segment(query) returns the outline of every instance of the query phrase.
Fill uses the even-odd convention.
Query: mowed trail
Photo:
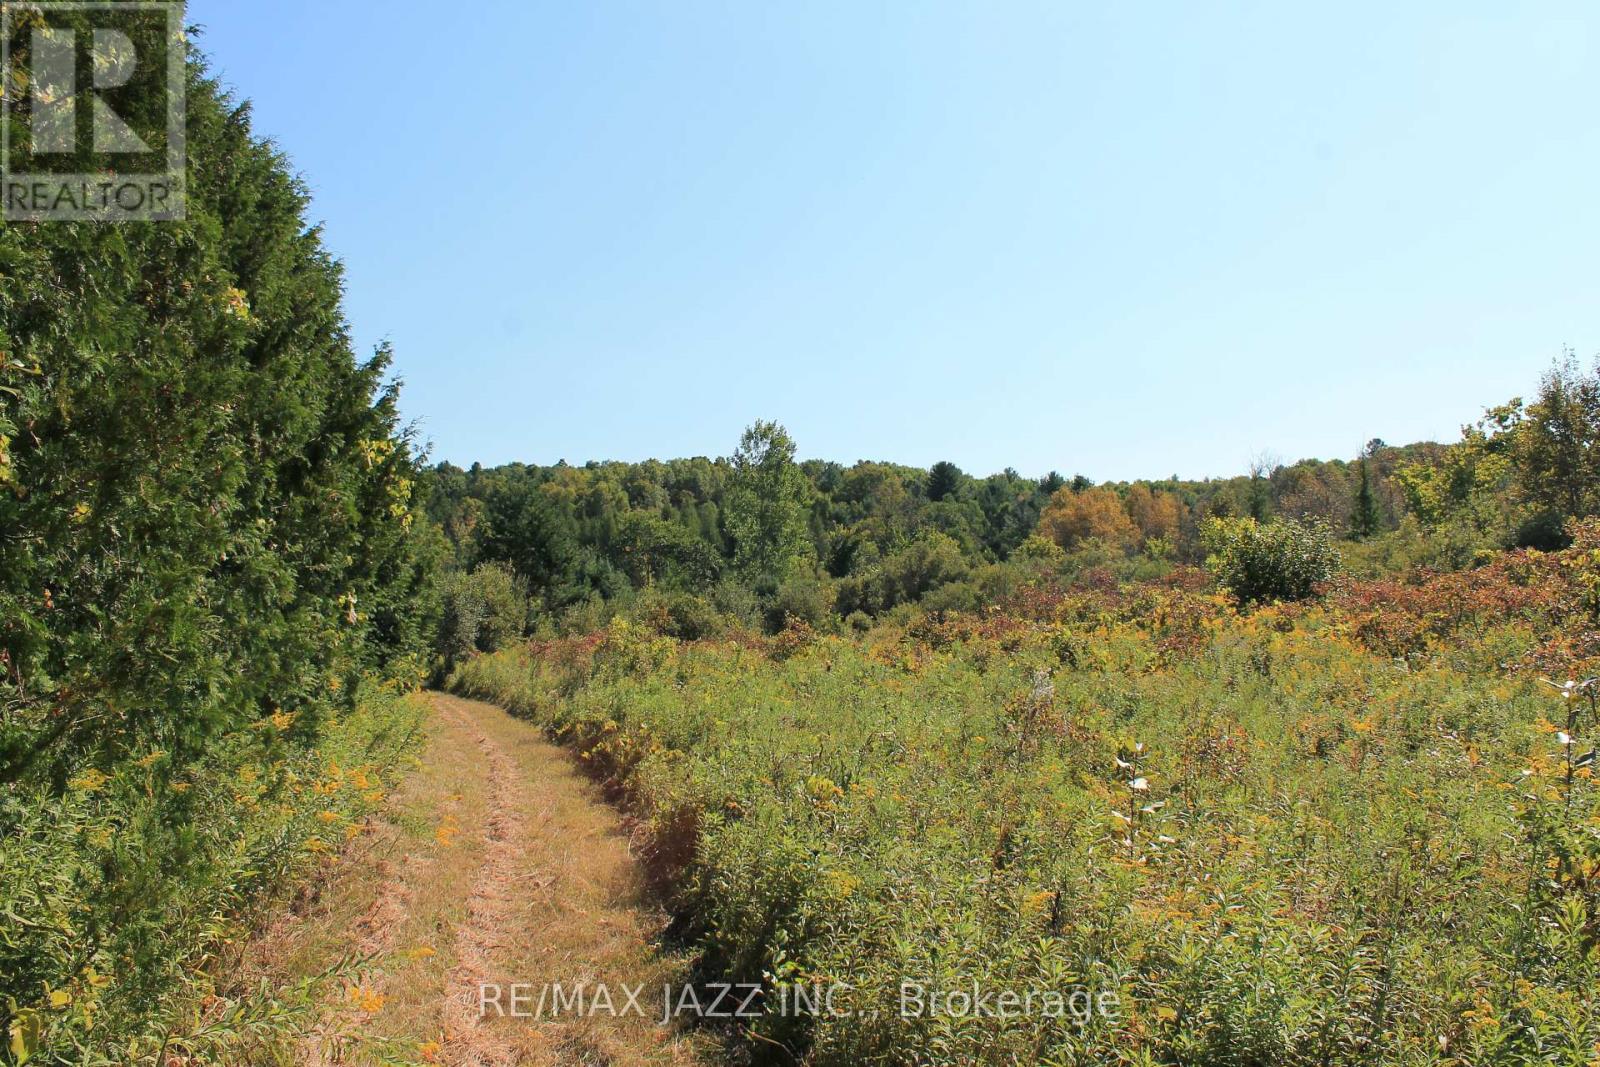
[[[620,817],[564,751],[550,744],[538,729],[488,704],[430,693],[435,713],[418,767],[394,794],[384,817],[350,849],[317,894],[269,929],[251,954],[250,971],[279,981],[315,973],[351,951],[369,958],[356,977],[331,990],[320,1019],[294,1056],[305,1067],[392,1062],[434,1063],[453,1066],[698,1064],[713,1062],[710,1040],[657,1025],[663,986],[683,980],[684,962],[658,951],[654,943],[666,920],[649,902]],[[643,1015],[539,1018],[511,1018],[511,985],[524,986],[530,998],[519,1005],[531,1013],[543,986],[606,985],[620,1009],[624,987],[644,986]],[[501,987],[504,1014],[480,1007],[482,987]]]

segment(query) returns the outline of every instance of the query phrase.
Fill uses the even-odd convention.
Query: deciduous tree
[[[733,483],[727,496],[725,520],[734,544],[734,565],[741,575],[753,582],[781,582],[811,550],[807,523],[808,483],[794,461],[795,444],[785,429],[775,422],[758,421],[746,429],[732,459]]]
[[[1095,539],[1114,547],[1129,549],[1137,544],[1140,536],[1139,529],[1129,517],[1118,494],[1110,488],[1098,487],[1075,492],[1069,487],[1062,487],[1055,492],[1040,518],[1040,532],[1065,549],[1070,549],[1087,540]]]

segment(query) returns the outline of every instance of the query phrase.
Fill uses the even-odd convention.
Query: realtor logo
[[[3,74],[4,111],[0,116],[0,216],[9,221],[167,221],[185,218],[185,94],[187,75],[182,3],[156,0],[121,2],[27,2],[0,0],[0,70]]]

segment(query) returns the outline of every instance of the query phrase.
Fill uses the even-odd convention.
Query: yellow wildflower
[[[110,781],[110,776],[94,768],[90,768],[68,782],[69,787],[75,790],[86,793],[92,793],[97,791]]]
[[[358,986],[349,987],[347,993],[350,1003],[364,1013],[373,1014],[381,1010],[384,1005],[386,999],[383,994],[373,989],[364,982]]]

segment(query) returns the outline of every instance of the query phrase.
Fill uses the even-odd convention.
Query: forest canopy
[[[970,474],[949,461],[925,469],[879,461],[796,460],[797,445],[776,422],[754,422],[730,457],[462,469],[444,462],[425,472],[428,515],[445,533],[465,590],[481,568],[506,567],[529,599],[529,626],[588,627],[645,597],[695,631],[724,622],[780,629],[791,619],[825,629],[853,616],[877,617],[914,604],[937,610],[976,610],[1041,573],[1127,579],[1154,576],[1216,560],[1221,542],[1206,532],[1223,520],[1252,519],[1264,532],[1257,544],[1289,544],[1276,528],[1297,527],[1346,544],[1341,561],[1356,573],[1375,574],[1414,566],[1459,569],[1497,549],[1566,545],[1565,523],[1600,510],[1600,379],[1568,355],[1554,364],[1532,399],[1493,407],[1455,443],[1393,446],[1374,438],[1348,460],[1255,461],[1245,475],[1207,480],[1166,479],[1097,484],[1083,475]],[[1317,583],[1288,582],[1302,596]],[[1331,576],[1334,567],[1318,563],[1310,573]],[[501,572],[490,569],[483,581],[501,584]]]

